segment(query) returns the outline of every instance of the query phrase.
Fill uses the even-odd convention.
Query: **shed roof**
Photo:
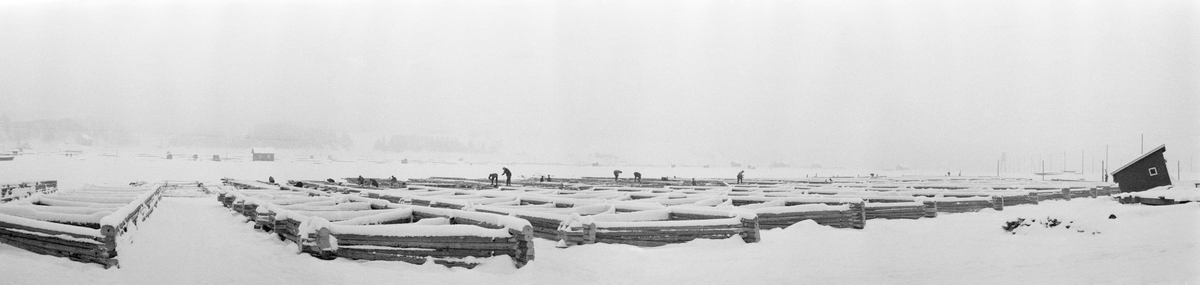
[[[1135,159],[1122,166],[1114,171],[1109,173],[1114,175],[1122,170],[1154,153],[1161,151],[1165,151],[1165,144],[1163,144],[1142,155]]]
[[[275,153],[275,150],[272,148],[263,148],[259,147],[261,148],[253,148],[251,149],[252,153],[262,153],[267,154],[267,153],[271,154]]]

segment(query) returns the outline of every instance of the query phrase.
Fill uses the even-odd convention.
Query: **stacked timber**
[[[1069,188],[1062,188],[1059,189],[1036,190],[1038,197],[1038,201],[1055,200],[1070,200]]]
[[[236,187],[238,189],[279,189],[279,185],[277,185],[267,182],[262,181],[246,180],[235,179],[227,178],[223,178],[222,180],[224,184]]]
[[[117,240],[119,236],[130,234],[129,226],[145,219],[152,213],[162,195],[162,187],[110,187],[88,186],[84,188],[63,191],[51,194],[35,194],[25,198],[0,205],[0,242],[40,254],[69,258],[75,261],[100,264],[107,268],[118,265],[117,256],[118,249]]]
[[[595,242],[624,244],[639,246],[660,246],[669,244],[686,242],[696,239],[723,239],[738,236],[748,243],[760,241],[758,218],[754,213],[744,210],[732,210],[687,206],[676,206],[665,209],[627,213],[594,215],[571,223],[578,223],[581,230],[586,229],[589,236],[593,234]]]
[[[1073,199],[1076,198],[1095,198],[1096,194],[1094,188],[1068,188],[1068,192],[1066,195]]]
[[[925,203],[919,202],[900,202],[898,203],[867,203],[865,206],[865,214],[867,219],[918,219],[926,216],[925,206]]]
[[[1019,193],[1023,193],[1025,194],[1011,195],[1003,195],[1002,200],[1003,206],[1013,206],[1025,204],[1030,204],[1037,205],[1039,200],[1037,191],[1025,191]]]
[[[1100,186],[1095,188],[1096,194],[1097,197],[1104,196],[1111,196],[1115,194],[1119,193],[1119,191],[1116,187],[1106,186]]]
[[[617,206],[605,204],[582,205],[577,207],[565,208],[552,207],[552,204],[545,204],[528,206],[506,206],[505,205],[489,205],[473,206],[474,211],[510,216],[526,220],[531,224],[534,236],[547,239],[562,241],[567,245],[579,245],[595,243],[595,225],[576,222],[582,218],[580,217],[612,212],[616,212]],[[654,209],[664,208],[660,206]]]
[[[448,266],[473,268],[483,257],[510,256],[518,268],[533,260],[533,229],[527,221],[518,218],[479,212],[394,204],[384,200],[355,196],[336,195],[325,197],[300,196],[280,191],[272,192],[233,190],[221,194],[235,198],[231,209],[248,216],[254,215],[257,228],[273,232],[282,239],[293,242],[304,252],[322,259],[347,258],[353,259],[403,261],[421,265],[428,261]]]
[[[23,181],[7,183],[0,183],[0,203],[4,203],[10,201],[27,197],[37,193],[41,193],[46,194],[53,193],[58,190],[57,185],[57,181],[53,180],[47,180],[43,181]]]
[[[938,212],[952,213],[976,212],[984,209],[991,208],[1001,210],[1003,206],[1002,201],[998,200],[999,197],[977,197],[965,198],[936,197],[932,198],[924,198],[929,202],[933,202]]]
[[[763,229],[783,228],[805,220],[812,220],[819,224],[839,228],[856,228],[860,229],[864,227],[866,217],[864,203],[860,202],[839,205],[817,204],[808,204],[789,206],[757,208],[752,210],[757,214],[759,227]]]

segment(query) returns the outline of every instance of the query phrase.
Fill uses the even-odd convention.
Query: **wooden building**
[[[252,151],[252,161],[274,161],[275,155],[275,151],[270,148],[252,148],[251,153]]]
[[[1163,156],[1165,149],[1165,145],[1161,145],[1112,172],[1113,181],[1119,185],[1121,192],[1138,192],[1148,190],[1156,187],[1170,185],[1172,184],[1169,176],[1165,158]]]

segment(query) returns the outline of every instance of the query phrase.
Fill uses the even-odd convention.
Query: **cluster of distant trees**
[[[105,120],[82,120],[73,119],[14,121],[0,115],[0,150],[25,145],[36,145],[40,143],[64,143],[110,147],[137,145],[144,139],[163,146],[179,147],[234,148],[260,147],[350,149],[355,146],[352,136],[334,130],[282,122],[256,125],[242,135],[234,134],[220,130],[197,130],[181,134],[160,134],[127,132],[123,127]],[[470,140],[462,140],[454,138],[417,135],[395,135],[388,138],[380,138],[373,146],[374,150],[397,152],[411,151],[432,152],[480,153],[494,152],[499,149],[499,145]]]
[[[176,135],[169,140],[169,146],[200,147],[244,148],[253,147],[302,148],[317,148],[348,149],[353,147],[354,143],[350,135],[335,132],[332,130],[286,123],[270,123],[257,125],[246,132],[244,136],[224,135],[215,132],[186,135]]]
[[[12,147],[35,146],[44,143],[60,143],[109,147],[117,147],[139,145],[144,138],[156,143],[165,143],[165,146],[189,147],[236,148],[259,147],[300,148],[323,148],[348,149],[353,147],[354,143],[350,135],[334,132],[333,130],[301,126],[289,123],[274,123],[257,125],[243,135],[231,134],[215,130],[205,131],[195,131],[182,134],[164,134],[128,132],[119,124],[112,123],[107,120],[86,120],[70,119],[14,121],[5,116],[0,116],[0,152]]]
[[[493,152],[499,148],[499,145],[489,144],[469,140],[463,141],[453,138],[412,135],[395,135],[390,138],[382,138],[376,141],[373,148],[376,150],[397,152],[412,151],[441,152],[476,153]]]
[[[38,143],[72,143],[86,145],[90,145],[94,143],[101,143],[106,145],[121,146],[135,144],[137,141],[118,125],[112,124],[102,120],[89,120],[82,123],[74,119],[15,121],[11,120],[6,116],[0,116],[0,148],[4,148],[25,145],[34,145]]]

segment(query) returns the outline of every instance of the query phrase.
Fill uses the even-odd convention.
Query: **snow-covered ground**
[[[437,265],[415,265],[399,262],[337,260],[323,261],[298,252],[295,246],[255,230],[239,216],[222,207],[214,198],[169,198],[120,246],[120,269],[103,270],[100,266],[35,254],[0,244],[0,266],[5,284],[361,284],[391,282],[449,284],[734,284],[831,284],[1091,284],[1200,283],[1200,203],[1165,206],[1122,205],[1110,199],[1080,199],[1007,207],[1002,211],[941,215],[935,219],[907,220],[870,220],[863,230],[829,228],[805,221],[788,228],[763,231],[761,243],[745,244],[740,238],[705,240],[654,248],[598,244],[559,249],[551,241],[538,239],[535,261],[518,270],[502,257],[474,269],[450,269]],[[334,163],[165,161],[103,158],[19,157],[17,161],[0,165],[3,180],[59,179],[65,187],[87,183],[124,183],[137,180],[213,180],[225,176],[265,179],[269,174],[281,179],[395,175],[399,177],[466,176],[496,172],[500,165]],[[550,173],[560,177],[603,176],[612,167],[511,166],[518,174]],[[644,171],[649,176],[727,177],[728,168],[657,168]],[[751,172],[773,177],[803,177],[804,173],[762,169]],[[1018,228],[1014,234],[1001,229],[1007,221],[1025,218],[1031,226]],[[1052,229],[1040,226],[1048,217],[1064,222]]]

